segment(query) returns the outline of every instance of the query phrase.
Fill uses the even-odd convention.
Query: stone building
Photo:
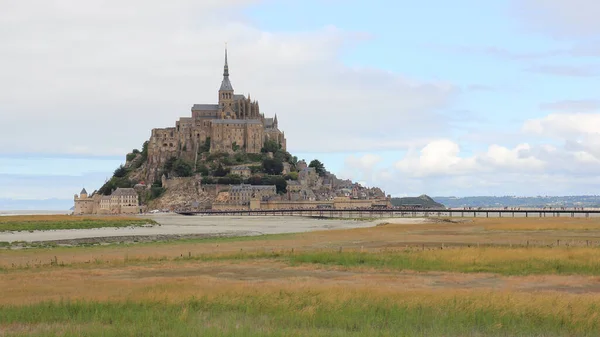
[[[95,204],[94,199],[90,196],[88,194],[85,188],[83,188],[78,196],[76,193],[74,196],[74,214],[94,214]]]
[[[218,102],[214,104],[194,104],[191,109],[191,117],[181,117],[174,127],[153,129],[148,146],[148,168],[147,177],[150,181],[154,181],[160,167],[171,157],[183,158],[189,161],[195,161],[199,148],[210,142],[210,153],[244,151],[248,153],[260,153],[266,139],[273,140],[281,144],[282,149],[286,150],[286,141],[284,133],[279,130],[277,116],[273,118],[266,118],[260,110],[259,103],[251,99],[250,95],[236,94],[230,81],[227,54],[225,49],[225,60],[223,78],[218,93]]]
[[[232,174],[238,175],[243,178],[247,178],[251,176],[251,170],[248,166],[243,165],[239,166],[232,167],[229,172]]]
[[[257,185],[241,184],[232,186],[229,191],[229,202],[236,204],[248,204],[253,198],[264,199],[276,195],[276,185]]]
[[[132,188],[118,188],[111,193],[111,195],[107,196],[96,194],[89,196],[84,187],[79,195],[75,194],[74,199],[74,210],[73,214],[77,215],[94,214],[138,214],[140,209],[138,193]]]

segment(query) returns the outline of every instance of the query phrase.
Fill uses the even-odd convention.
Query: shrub
[[[126,176],[128,172],[126,168],[122,165],[121,165],[116,169],[115,170],[113,174],[113,177],[121,178]]]
[[[273,175],[280,175],[283,170],[283,164],[281,161],[274,158],[266,158],[263,162],[262,164],[263,168],[263,172]]]
[[[133,161],[137,156],[137,154],[132,152],[132,153],[127,154],[126,157],[126,161],[129,162]]]
[[[176,176],[181,177],[188,177],[193,175],[193,171],[191,165],[182,159],[177,159],[179,160],[176,160],[173,166],[173,172]]]
[[[221,163],[219,163],[213,174],[216,177],[223,177],[229,174],[230,170],[223,167]]]
[[[266,140],[265,141],[263,147],[261,150],[262,153],[266,153],[270,152],[274,153],[278,151],[281,147],[281,144],[273,140],[268,139]]]

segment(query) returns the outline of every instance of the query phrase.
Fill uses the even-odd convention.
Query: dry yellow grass
[[[391,224],[369,228],[343,230],[319,231],[272,238],[268,237],[248,240],[222,242],[218,241],[177,242],[123,246],[89,247],[47,249],[0,250],[0,267],[41,263],[46,264],[55,259],[65,263],[82,263],[99,259],[105,261],[122,260],[126,257],[140,259],[165,257],[172,258],[189,254],[196,255],[218,253],[250,252],[293,249],[297,252],[340,248],[375,252],[387,249],[403,249],[440,248],[443,243],[446,249],[458,246],[497,245],[525,246],[528,242],[530,247],[562,245],[596,247],[600,245],[600,230],[589,229],[585,231],[567,230],[525,230],[529,228],[577,228],[577,226],[600,226],[600,218],[581,219],[561,218],[538,219],[534,218],[500,218],[490,219],[477,218],[458,223],[398,224]],[[516,256],[521,254],[514,251],[505,253]],[[531,250],[527,254],[535,254]],[[571,255],[579,253],[570,252]]]
[[[484,227],[486,230],[503,231],[539,231],[552,230],[575,231],[575,230],[596,231],[600,230],[600,218],[587,218],[554,217],[550,218],[529,218],[525,219],[521,218],[505,218],[501,219],[497,218],[475,219],[474,223]]]
[[[161,328],[175,335],[190,335],[185,332],[174,333],[172,329],[197,324],[192,328],[217,327],[213,335],[223,335],[233,321],[241,323],[257,335],[264,335],[262,317],[277,317],[270,326],[281,334],[296,335],[316,322],[325,326],[336,327],[326,319],[335,316],[334,321],[349,320],[354,322],[366,315],[385,324],[363,322],[362,335],[367,336],[369,327],[384,328],[388,318],[412,316],[415,335],[424,322],[431,322],[441,315],[446,315],[435,335],[444,336],[465,334],[460,326],[478,326],[483,335],[497,330],[500,336],[526,332],[536,335],[541,327],[557,335],[597,335],[600,303],[600,280],[598,276],[544,274],[524,276],[504,276],[500,274],[443,272],[449,266],[465,269],[472,265],[496,268],[512,264],[518,268],[537,268],[544,272],[548,262],[582,271],[591,270],[600,265],[600,248],[534,247],[534,243],[599,238],[600,231],[588,226],[584,236],[563,228],[600,224],[599,220],[572,219],[476,219],[468,222],[414,225],[387,225],[371,228],[319,232],[237,241],[176,242],[127,246],[88,247],[18,250],[0,250],[0,266],[8,267],[0,273],[0,304],[17,319],[0,324],[0,332],[50,335],[61,333],[102,335],[106,329],[112,329],[112,335],[130,335],[134,333],[116,330],[94,314],[112,310],[119,316],[129,310],[132,317],[152,317],[152,303],[161,303],[156,316],[170,318]],[[260,258],[262,252],[295,250],[294,256],[335,252],[333,256],[346,256],[337,252],[340,246],[344,251],[369,252],[364,264],[356,264],[350,259],[342,264],[320,262],[294,263],[288,254],[278,258]],[[60,302],[55,309],[65,313],[77,312],[81,321],[56,325],[54,317],[45,304],[36,305],[46,301]],[[399,256],[411,260],[408,266],[434,266],[427,272],[397,269],[405,262],[392,260]],[[69,263],[68,267],[12,268],[13,265],[49,265],[51,261]],[[107,302],[107,307],[90,305],[68,307],[71,300]],[[518,241],[531,240],[530,248],[507,247]],[[189,254],[209,256],[206,260],[181,259]],[[331,335],[329,331],[306,331],[304,335]],[[240,259],[216,261],[211,258],[241,255]],[[136,328],[138,332],[153,321],[140,321]],[[476,242],[505,245],[477,248]],[[342,323],[339,336],[353,330]],[[46,318],[26,324],[31,316]],[[243,254],[256,254],[259,258],[244,259]],[[295,323],[298,330],[288,331],[289,322]],[[389,264],[377,264],[379,259],[392,259]],[[402,330],[396,327],[385,332],[390,335]],[[166,258],[161,261],[145,261],[151,258]],[[35,305],[29,309],[20,307],[27,304]],[[163,316],[163,310],[176,311]],[[388,316],[391,310],[396,310],[394,316]],[[181,325],[168,325],[177,320]],[[407,249],[412,252],[398,254]]]

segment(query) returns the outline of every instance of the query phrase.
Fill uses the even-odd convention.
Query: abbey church
[[[229,70],[227,58],[227,50],[225,50],[225,60],[223,78],[218,94],[218,104],[194,104],[191,109],[191,117],[181,117],[174,127],[153,129],[148,146],[148,163],[153,167],[159,167],[172,156],[181,157],[193,161],[200,147],[210,144],[210,152],[225,152],[229,153],[240,150],[249,153],[260,153],[266,140],[272,140],[278,142],[286,150],[286,141],[284,133],[279,130],[276,114],[273,118],[265,118],[264,114],[260,112],[259,103],[244,95],[235,93],[229,78]]]

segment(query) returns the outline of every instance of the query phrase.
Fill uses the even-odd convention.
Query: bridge
[[[552,208],[528,209],[513,208],[507,209],[424,209],[420,208],[410,209],[386,208],[374,208],[372,209],[296,209],[250,210],[214,210],[192,211],[175,211],[179,214],[191,216],[195,215],[208,216],[301,216],[327,218],[381,218],[404,217],[455,217],[459,218],[472,217],[482,217],[486,218],[495,217],[586,217],[600,217],[600,209],[564,208],[556,209]]]

